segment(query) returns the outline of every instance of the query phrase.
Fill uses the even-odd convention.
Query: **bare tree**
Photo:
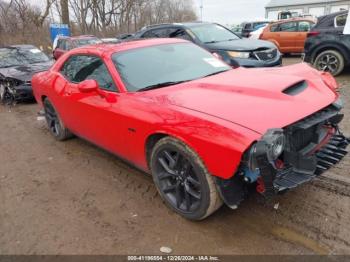
[[[0,0],[0,44],[7,43],[30,43],[44,45],[49,45],[50,41],[49,36],[49,24],[53,22],[58,22],[58,17],[62,23],[69,24],[74,34],[95,34],[99,36],[114,36],[121,33],[128,33],[136,31],[144,26],[157,23],[182,22],[196,20],[196,15],[193,9],[192,0],[42,0],[41,4],[36,6],[31,5],[28,0],[10,0],[7,2]]]
[[[61,20],[63,24],[68,24],[70,23],[69,10],[68,0],[60,0],[61,10]]]

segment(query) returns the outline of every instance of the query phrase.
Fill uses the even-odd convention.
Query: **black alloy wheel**
[[[60,130],[60,125],[58,116],[51,103],[45,103],[45,116],[50,132],[55,136],[59,136]]]
[[[157,158],[158,162],[157,169],[157,173],[160,183],[161,189],[168,198],[172,205],[184,212],[192,212],[198,209],[201,198],[201,194],[200,183],[191,163],[177,150],[164,149],[158,153]]]
[[[216,190],[215,183],[196,154],[180,141],[169,137],[167,137],[160,140],[156,145],[152,153],[151,160],[151,168],[153,177],[158,190],[160,194],[167,204],[169,206],[179,214],[189,219],[200,220],[208,216],[221,206],[222,202]]]
[[[316,58],[314,63],[316,68],[321,71],[329,72],[330,73],[335,76],[339,75],[343,70],[344,68],[344,59],[342,55],[338,51],[334,50],[328,50],[319,54]]]
[[[46,98],[43,103],[44,105],[45,118],[50,132],[57,140],[62,141],[67,139],[71,137],[72,135],[69,130],[65,127],[60,118],[57,112],[51,102]]]

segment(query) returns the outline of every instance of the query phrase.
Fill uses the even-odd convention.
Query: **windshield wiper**
[[[229,71],[230,70],[224,69],[226,70],[221,70],[207,75],[203,76],[203,78],[216,75],[221,73]]]
[[[146,91],[159,88],[165,87],[178,84],[190,81],[192,80],[184,80],[182,81],[172,81],[160,83],[152,85],[142,88],[137,91],[138,92]]]
[[[216,40],[212,41],[205,42],[205,44],[209,44],[218,43],[220,41],[214,41]]]

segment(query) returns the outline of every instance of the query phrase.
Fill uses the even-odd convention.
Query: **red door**
[[[83,55],[75,55],[68,59],[63,66],[59,78],[64,79],[65,83],[64,88],[59,96],[61,102],[57,103],[60,105],[59,111],[64,122],[73,133],[94,143],[106,149],[122,156],[125,156],[125,141],[124,137],[127,129],[124,125],[123,116],[118,112],[122,112],[120,100],[120,96],[111,77],[107,68],[101,59],[95,56]],[[99,84],[100,88],[100,92],[82,93],[78,87],[78,83],[87,79],[95,79]]]

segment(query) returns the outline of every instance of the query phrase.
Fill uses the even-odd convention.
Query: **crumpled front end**
[[[244,199],[247,193],[247,189],[249,185],[256,185],[256,190],[265,196],[270,197],[278,193],[294,188],[315,178],[339,162],[347,153],[347,147],[350,143],[350,140],[341,133],[338,126],[343,118],[343,114],[339,113],[342,107],[341,100],[338,101],[327,107],[301,120],[282,129],[271,129],[258,141],[251,146],[245,155],[238,172],[232,179],[225,181],[217,181],[222,196],[225,202],[231,207],[236,208],[239,203]],[[236,187],[234,193],[232,187]]]
[[[32,89],[31,82],[29,81],[23,81],[16,79],[10,78],[6,77],[8,78],[4,78],[0,79],[0,101],[5,104],[9,104],[18,102],[23,101],[29,101],[34,99]]]

